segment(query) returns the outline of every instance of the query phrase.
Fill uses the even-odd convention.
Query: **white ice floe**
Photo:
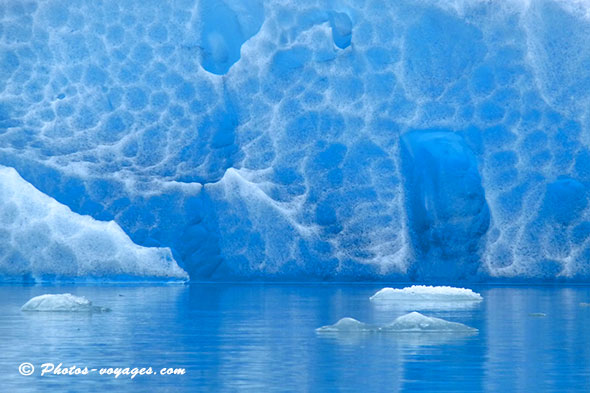
[[[483,299],[481,295],[469,289],[444,286],[431,286],[416,285],[402,289],[384,288],[379,291],[369,298],[376,308],[388,311],[406,312],[420,310],[448,310],[469,309],[477,307]]]
[[[470,289],[462,288],[458,288],[447,286],[436,286],[414,285],[401,289],[396,289],[387,287],[380,290],[370,297],[370,301],[430,301],[453,302],[462,301],[477,302],[483,300],[482,296]]]
[[[77,296],[68,293],[64,294],[47,294],[34,297],[22,306],[21,311],[54,312],[95,312],[110,311],[110,309],[91,305],[93,303],[84,297]]]
[[[385,288],[382,289],[370,297],[372,303],[377,307],[388,310],[410,311],[421,310],[448,310],[467,309],[475,307],[484,299],[479,293],[474,292],[470,289],[449,287],[437,287],[422,285],[414,285],[403,289]]]

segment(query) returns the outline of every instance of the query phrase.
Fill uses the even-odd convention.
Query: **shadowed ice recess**
[[[455,1],[422,0],[382,1],[220,1],[22,1],[0,0],[0,166],[0,278],[10,280],[51,280],[66,277],[184,277],[184,269],[191,279],[340,280],[580,280],[590,278],[590,138],[590,78],[586,67],[590,64],[590,13],[584,2],[563,0]],[[97,244],[83,240],[87,236],[100,239]]]

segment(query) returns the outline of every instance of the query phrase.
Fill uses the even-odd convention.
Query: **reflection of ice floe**
[[[434,310],[467,309],[472,308],[478,305],[483,299],[481,295],[475,292],[470,289],[445,286],[433,286],[415,285],[404,289],[383,288],[370,297],[370,300],[379,307],[389,309],[412,310]]]
[[[315,330],[319,333],[362,332],[389,333],[400,333],[404,334],[415,333],[466,333],[468,334],[477,332],[479,330],[460,323],[447,321],[439,318],[429,317],[416,312],[412,312],[397,318],[392,322],[384,325],[370,325],[351,318],[343,318],[333,325],[324,326]]]
[[[66,294],[47,294],[35,297],[31,299],[22,306],[21,310],[24,311],[60,312],[95,312],[110,311],[110,309],[91,305],[93,303],[84,297],[79,297],[68,293]]]

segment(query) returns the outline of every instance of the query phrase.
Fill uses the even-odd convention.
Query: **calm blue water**
[[[90,286],[40,287],[0,286],[0,364],[2,392],[52,391],[75,392],[114,391],[187,392],[213,391],[292,392],[385,392],[445,391],[586,392],[590,390],[590,307],[581,306],[580,302],[590,302],[590,287],[472,287],[484,296],[484,301],[472,309],[420,311],[425,314],[463,323],[478,328],[479,334],[469,337],[397,337],[389,334],[318,336],[313,329],[347,316],[371,323],[385,323],[410,310],[372,305],[367,298],[383,286],[379,284],[339,285],[194,284],[189,286],[126,286],[96,287]],[[110,307],[112,312],[99,314],[49,313],[22,313],[19,307],[30,298],[40,294],[66,292],[86,296],[97,305]],[[186,369],[186,375],[121,377],[93,375],[80,376],[39,376],[39,365],[49,362],[93,368],[110,367],[178,367]],[[20,376],[18,366],[23,362],[30,362],[38,369],[32,376]],[[534,317],[529,313],[545,313],[547,317]]]

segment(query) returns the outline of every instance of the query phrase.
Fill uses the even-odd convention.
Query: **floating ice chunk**
[[[397,318],[391,323],[380,326],[375,326],[369,325],[352,318],[342,318],[336,324],[324,326],[315,330],[319,333],[354,332],[413,333],[473,333],[479,330],[460,323],[447,321],[439,318],[431,317],[426,316],[417,312],[412,312]]]
[[[66,293],[67,294],[47,294],[34,297],[22,306],[21,310],[24,311],[52,312],[96,312],[111,311],[108,308],[93,306],[91,301],[85,298]]]
[[[413,312],[399,317],[390,324],[383,326],[378,329],[379,331],[405,333],[415,332],[428,333],[432,332],[443,333],[451,332],[456,333],[463,333],[476,332],[476,329],[460,323],[447,321],[443,319],[432,317],[428,317],[417,312]]]
[[[0,262],[0,276],[17,277],[23,280],[33,280],[40,281],[64,278],[80,277],[105,280],[137,278],[186,280],[189,275],[177,265],[169,248],[143,247],[133,243],[129,237],[114,221],[108,222],[98,221],[89,216],[80,215],[73,212],[66,206],[41,192],[27,182],[12,168],[0,166]]]
[[[380,290],[370,297],[370,301],[424,301],[457,302],[461,301],[476,302],[483,300],[482,296],[470,289],[462,288],[458,288],[447,286],[434,286],[414,285],[401,289],[396,289],[387,287]]]

